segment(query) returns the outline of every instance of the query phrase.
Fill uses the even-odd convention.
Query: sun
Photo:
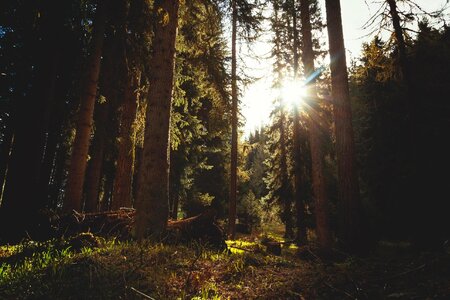
[[[299,108],[305,103],[305,99],[307,95],[307,89],[303,81],[288,81],[283,84],[281,91],[281,97],[283,105],[290,108],[295,106]]]

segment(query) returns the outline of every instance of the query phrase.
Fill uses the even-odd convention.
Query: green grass
[[[296,255],[297,247],[284,247],[282,256],[267,255],[264,251],[264,247],[257,242],[241,240],[226,242],[232,251],[215,251],[195,242],[189,245],[166,245],[150,243],[121,242],[113,240],[100,240],[96,247],[76,247],[68,242],[56,240],[44,243],[29,242],[10,247],[0,247],[0,299],[142,299],[150,297],[156,299],[297,299],[347,299],[351,296],[360,299],[380,299],[392,295],[397,296],[443,298],[449,296],[448,283],[450,262],[447,255],[430,253],[414,256],[391,257],[395,264],[389,263],[386,257],[355,258],[351,256],[340,262],[321,262],[316,259],[304,260]]]

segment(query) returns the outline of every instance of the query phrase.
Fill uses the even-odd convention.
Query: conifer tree
[[[140,172],[139,187],[136,202],[137,212],[136,216],[135,235],[140,240],[152,234],[159,235],[165,231],[169,214],[169,156],[170,120],[174,74],[175,43],[178,24],[178,18],[179,0],[164,1],[156,0],[153,9],[154,24],[153,51],[149,67],[152,72],[149,76],[150,89],[147,97],[148,101],[147,106],[143,153]]]
[[[90,51],[86,64],[85,74],[82,80],[80,106],[78,114],[76,133],[72,152],[69,172],[66,189],[66,198],[64,202],[63,209],[66,211],[76,210],[81,211],[83,205],[82,200],[84,182],[87,163],[91,132],[92,128],[94,107],[97,93],[97,85],[100,71],[100,67],[104,36],[107,20],[107,2],[99,1],[96,12],[93,28],[93,34]]]
[[[331,230],[330,232],[328,201],[324,171],[323,150],[321,135],[321,126],[323,126],[323,122],[321,122],[320,107],[318,101],[316,86],[316,78],[317,74],[314,64],[315,56],[313,46],[311,19],[310,10],[311,0],[300,0],[301,23],[302,45],[302,59],[304,71],[304,75],[307,83],[307,90],[309,114],[308,122],[309,126],[309,137],[311,150],[312,172],[312,182],[315,205],[316,228],[319,245],[325,250],[330,250],[332,245]]]
[[[332,89],[332,96],[334,108],[334,113],[338,178],[339,203],[340,207],[339,216],[340,221],[339,238],[345,248],[352,250],[356,250],[361,244],[363,234],[360,196],[358,179],[356,167],[351,110],[350,101],[345,49],[343,35],[340,2],[339,0],[326,0],[326,11],[329,46]]]

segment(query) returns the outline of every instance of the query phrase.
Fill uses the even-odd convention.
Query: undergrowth
[[[310,258],[298,257],[296,248],[284,244],[282,256],[268,255],[260,243],[253,241],[227,241],[230,250],[222,251],[212,250],[197,242],[187,245],[167,245],[151,243],[120,242],[115,240],[101,240],[89,246],[57,240],[43,243],[27,242],[18,245],[0,247],[0,299],[283,299],[344,299],[348,298],[369,299],[395,298],[400,299],[444,298],[450,295],[448,253],[424,253],[417,255],[390,257],[374,257],[361,258],[349,256],[341,261],[324,261],[312,252]]]

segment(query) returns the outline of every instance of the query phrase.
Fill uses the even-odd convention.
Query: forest
[[[342,0],[50,0],[28,1],[1,0],[0,19],[0,299],[450,299],[450,231],[449,202],[450,142],[450,1],[398,0],[351,0],[363,3],[371,16],[362,22],[365,39],[358,52],[349,57],[347,45],[353,37],[345,35]],[[270,117],[248,133],[243,126],[259,112],[243,113],[246,89],[260,79],[251,74],[252,66],[270,69]],[[270,50],[264,58],[253,52],[262,40]],[[437,9],[428,9],[430,2],[438,4]]]

